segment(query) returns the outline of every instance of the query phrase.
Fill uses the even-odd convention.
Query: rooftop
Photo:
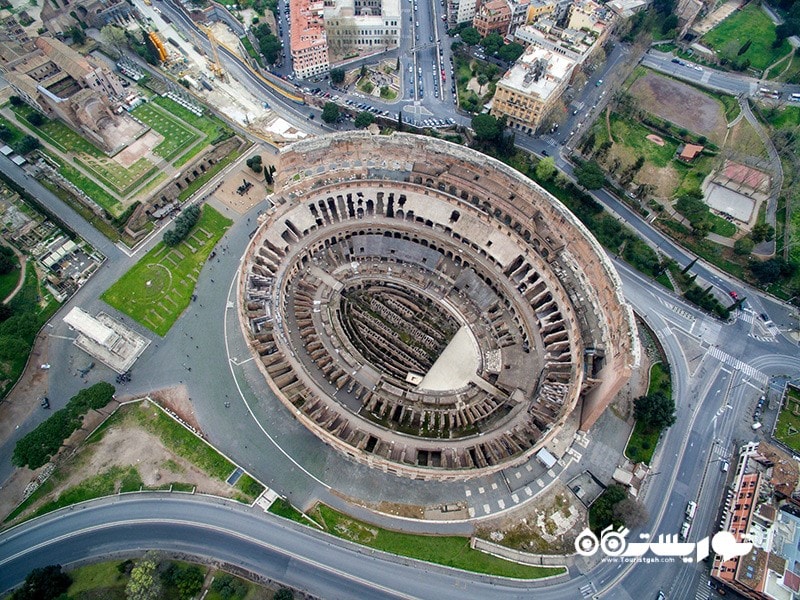
[[[528,95],[537,95],[543,100],[547,99],[558,87],[564,79],[569,76],[577,62],[567,57],[539,47],[529,47],[519,60],[502,78],[501,83],[504,87],[517,90]]]
[[[323,11],[323,0],[291,0],[291,7],[290,42],[292,52],[325,46],[327,42],[324,26]]]

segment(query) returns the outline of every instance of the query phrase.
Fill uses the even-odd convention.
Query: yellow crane
[[[207,36],[211,46],[213,60],[209,61],[209,67],[214,74],[223,81],[225,80],[225,73],[220,61],[217,48],[218,42],[210,26],[201,25],[202,29]]]

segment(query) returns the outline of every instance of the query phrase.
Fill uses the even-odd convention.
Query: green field
[[[611,130],[615,143],[624,145],[632,149],[637,156],[642,156],[650,163],[659,167],[665,167],[674,159],[678,144],[668,138],[664,140],[665,144],[661,147],[645,137],[652,133],[648,128],[612,112],[611,119]]]
[[[164,137],[163,141],[153,149],[155,154],[167,160],[171,160],[199,139],[199,135],[190,129],[181,121],[154,103],[145,103],[133,110],[131,114],[145,123]]]
[[[17,263],[17,267],[7,274],[0,275],[0,302],[2,302],[14,289],[19,281],[21,270],[18,264],[18,259],[14,258]]]
[[[642,462],[649,465],[655,450],[662,431],[649,429],[637,420],[624,454],[635,463]],[[672,395],[670,370],[660,362],[652,365],[650,372],[650,383],[648,389],[648,394],[660,392],[667,396]]]
[[[349,517],[321,503],[308,514],[322,525],[330,534],[362,545],[398,555],[443,565],[472,572],[488,574],[519,579],[536,579],[563,574],[565,569],[523,565],[505,560],[470,548],[469,537],[451,536],[436,536],[416,535],[386,530]]]
[[[702,43],[716,50],[721,58],[726,58],[731,61],[748,59],[752,67],[761,71],[791,51],[791,46],[786,39],[778,48],[771,47],[776,38],[775,26],[757,3],[750,3],[743,9],[735,12],[710,31],[701,39]],[[752,44],[742,55],[738,55],[739,50],[749,40]]]
[[[800,390],[790,387],[787,392],[786,401],[780,412],[774,435],[776,439],[782,442],[797,453],[800,454]]]
[[[164,336],[190,303],[197,278],[209,254],[232,222],[207,205],[203,207],[201,218],[187,238],[174,248],[166,247],[161,241],[100,297],[107,303],[128,315],[160,336]]]
[[[152,99],[151,102],[165,109],[174,116],[206,134],[206,139],[208,143],[215,143],[233,135],[233,131],[223,122],[215,117],[206,115],[198,116],[169,98],[158,96]]]

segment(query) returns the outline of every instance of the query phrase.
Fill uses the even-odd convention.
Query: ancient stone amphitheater
[[[632,313],[621,294],[619,278],[603,251],[580,222],[551,195],[509,167],[469,149],[435,139],[405,134],[382,136],[350,132],[295,143],[281,151],[272,208],[254,236],[243,263],[239,297],[242,324],[266,381],[280,400],[317,436],[354,459],[394,473],[420,478],[450,479],[474,477],[528,460],[579,410],[581,429],[589,428],[627,379],[639,353]]]

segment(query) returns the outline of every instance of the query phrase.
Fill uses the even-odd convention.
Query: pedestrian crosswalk
[[[708,600],[711,595],[710,581],[707,575],[703,574],[700,578],[700,582],[698,586],[696,591],[695,600]]]
[[[593,583],[589,582],[588,584],[580,587],[579,589],[581,593],[583,598],[588,598],[593,596],[596,590]]]
[[[708,350],[709,355],[732,367],[735,370],[752,379],[760,382],[766,384],[769,379],[764,373],[728,354],[716,346],[712,346]]]

